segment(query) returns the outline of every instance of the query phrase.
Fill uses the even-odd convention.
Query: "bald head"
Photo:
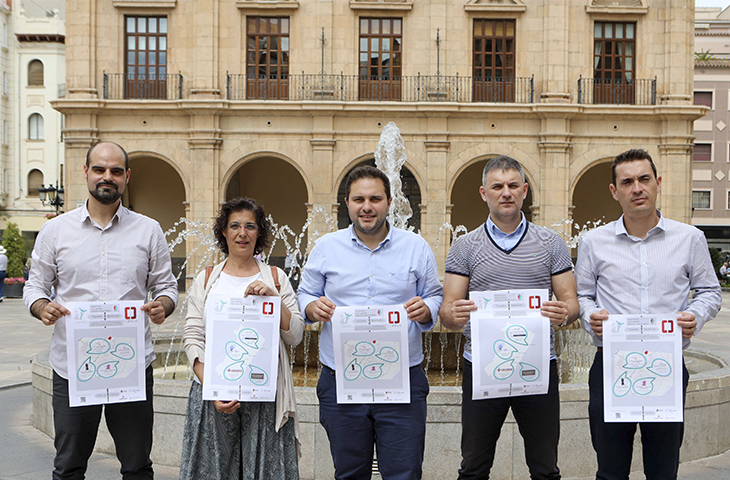
[[[129,158],[127,152],[119,145],[113,142],[100,142],[91,146],[88,150],[86,156],[86,167],[89,168],[93,154],[96,158],[97,155],[112,156],[116,154],[120,154],[124,157],[125,165],[125,170],[129,170]]]

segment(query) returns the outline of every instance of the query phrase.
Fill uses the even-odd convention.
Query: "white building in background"
[[[38,2],[23,0],[6,6],[8,12],[3,19],[3,45],[0,62],[2,67],[0,111],[2,116],[2,168],[3,172],[2,199],[0,205],[0,231],[9,222],[17,223],[25,236],[32,238],[46,220],[46,214],[55,213],[55,207],[43,206],[39,199],[38,190],[42,185],[63,187],[64,150],[62,140],[63,116],[51,107],[50,102],[65,95],[65,37],[64,0],[45,0]]]

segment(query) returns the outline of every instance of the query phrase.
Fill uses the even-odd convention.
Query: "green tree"
[[[2,241],[3,247],[7,250],[6,255],[8,258],[8,265],[6,274],[8,278],[23,277],[23,269],[25,265],[27,257],[26,252],[26,243],[22,236],[17,224],[11,222],[7,224],[7,227],[4,232]]]

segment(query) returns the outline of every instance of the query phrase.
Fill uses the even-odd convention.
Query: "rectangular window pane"
[[[634,37],[634,24],[627,24],[626,27],[626,38],[631,39],[635,38]]]
[[[368,19],[362,19],[361,17],[360,22],[360,33],[363,34],[368,34],[369,32],[369,23]]]
[[[711,191],[692,191],[692,209],[711,209]]]
[[[289,37],[282,37],[281,40],[281,50],[287,52],[289,51]]]
[[[280,30],[282,34],[289,34],[289,19],[287,18],[282,18],[281,21],[280,26],[281,30]]]
[[[135,25],[136,23],[134,18],[132,17],[128,17],[127,20],[127,33],[134,33],[135,31]]]
[[[694,148],[693,161],[708,162],[712,160],[712,144],[707,144],[695,143]]]
[[[615,37],[618,39],[622,39],[624,35],[623,36],[623,31],[624,25],[622,24],[616,24],[615,27]]]
[[[603,38],[602,31],[602,23],[595,23],[594,30],[594,37],[597,38]]]
[[[148,26],[149,30],[148,28],[149,33],[157,33],[157,18],[149,18]]]
[[[706,106],[712,108],[712,92],[694,92],[694,105],[699,105]]]
[[[160,37],[159,40],[160,45],[159,49],[164,51],[165,50],[166,50],[167,41],[166,37]]]
[[[147,21],[146,23],[146,18],[138,18],[137,25],[137,31],[140,33],[146,33],[146,27]]]
[[[149,38],[149,49],[152,50],[157,50],[157,37],[153,36],[152,36],[150,37]]]
[[[133,50],[136,48],[135,41],[135,37],[131,36],[129,36],[127,40],[127,48],[129,52],[129,50]]]
[[[474,36],[480,36],[484,34],[484,22],[479,20],[475,20],[474,29]]]
[[[141,50],[145,50],[147,49],[146,42],[146,37],[142,36],[136,38],[138,38],[138,49]]]

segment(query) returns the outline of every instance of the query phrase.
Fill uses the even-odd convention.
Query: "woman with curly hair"
[[[246,480],[298,480],[298,425],[292,375],[289,364],[286,345],[300,344],[304,328],[304,322],[299,310],[296,297],[287,277],[282,270],[268,266],[256,258],[269,244],[270,226],[263,209],[254,199],[236,198],[223,205],[213,228],[218,247],[228,257],[210,271],[203,271],[195,278],[188,300],[187,322],[184,331],[184,347],[195,374],[189,396],[185,422],[180,480],[212,479],[219,480],[237,479]],[[257,295],[282,297],[276,402],[202,401],[202,382],[204,377],[205,341],[205,303],[210,293],[232,296]],[[278,292],[276,276],[281,283]]]

